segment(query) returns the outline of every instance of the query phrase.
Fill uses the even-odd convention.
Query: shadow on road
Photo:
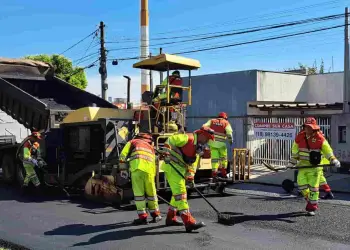
[[[307,216],[306,213],[302,212],[293,212],[291,213],[287,213],[271,215],[247,215],[237,216],[234,218],[235,224],[238,224],[251,221],[279,221],[289,223],[295,223],[295,221],[288,219],[291,218],[303,217]]]
[[[184,233],[185,233],[185,231],[181,232],[182,231],[162,231],[156,230],[158,231],[151,232],[149,231],[156,229],[161,229],[166,227],[168,226],[162,225],[156,225],[158,226],[145,227],[133,229],[118,230],[118,231],[109,232],[97,235],[91,238],[90,239],[90,240],[86,242],[82,242],[74,244],[72,247],[81,246],[85,246],[90,245],[97,244],[108,241],[119,241],[141,236],[145,236],[166,235]],[[199,232],[195,232],[193,233],[197,233]]]
[[[131,222],[123,222],[119,223],[116,223],[104,225],[95,225],[75,224],[67,225],[59,227],[50,231],[45,232],[44,235],[51,235],[49,236],[58,235],[79,236],[94,233],[111,230],[125,227],[130,226],[132,226]]]

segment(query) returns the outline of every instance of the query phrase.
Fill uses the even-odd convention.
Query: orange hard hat
[[[194,133],[199,134],[197,135],[201,134],[208,138],[210,140],[214,140],[214,130],[211,129],[206,127],[202,127],[198,130],[194,131]]]
[[[317,122],[315,118],[313,117],[308,117],[305,119],[304,126],[308,126],[312,128],[314,130],[320,130],[320,128],[317,124]]]
[[[33,132],[32,132],[31,136],[38,139],[42,139],[41,134],[39,132],[35,131]]]
[[[221,112],[218,114],[218,118],[228,119],[228,117],[226,113],[225,112]]]

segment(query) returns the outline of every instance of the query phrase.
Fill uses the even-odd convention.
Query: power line
[[[152,45],[152,47],[155,46],[162,46],[170,44],[174,44],[197,41],[208,40],[225,37],[238,35],[258,32],[268,30],[294,26],[302,24],[320,22],[338,19],[343,17],[345,15],[343,14],[337,14],[333,15],[325,16],[315,18],[311,18],[297,21],[282,23],[283,24],[278,24],[262,26],[253,27],[251,28],[241,29],[241,31],[233,30],[232,30],[228,33],[209,36],[196,38],[192,39],[187,39],[183,40]],[[137,49],[141,47],[142,46],[136,46],[132,47],[127,47],[115,49],[111,49],[108,51],[126,50],[133,49]]]
[[[76,46],[91,36],[97,31],[97,29],[95,30],[85,37],[76,43],[71,46],[67,49],[61,53],[59,54],[62,55]]]
[[[272,16],[280,14],[288,13],[290,15],[282,16],[283,17],[294,16],[293,12],[300,10],[314,9],[321,6],[339,3],[339,0],[334,0],[332,1],[327,1],[320,3],[309,5],[304,6],[291,9],[284,10],[265,14],[259,15],[254,15],[254,17],[253,18],[249,17],[242,18],[231,21],[221,23],[213,24],[199,26],[192,28],[188,29],[182,29],[164,32],[156,33],[154,34],[166,34],[180,32],[192,31],[195,30],[195,31],[199,30],[204,27],[214,27],[212,28],[218,27],[227,26],[227,24],[237,24],[253,22],[256,19],[260,21],[265,17],[270,17],[267,20],[276,19],[276,17],[271,17]],[[139,39],[135,38],[128,38],[124,39],[120,39],[122,40],[114,43],[136,42],[139,42]],[[173,38],[156,38],[152,39],[149,40],[156,40],[171,39]],[[188,37],[199,36],[196,34],[192,35],[185,36],[183,37]],[[215,33],[217,32],[211,32],[211,34]],[[244,20],[249,20],[247,21],[244,22]],[[239,21],[243,21],[243,22],[239,22]],[[304,12],[301,13],[305,13],[305,10]]]
[[[308,34],[334,29],[342,27],[344,27],[344,25],[337,25],[335,26],[334,26],[318,29],[301,32],[299,32],[291,34],[283,35],[255,40],[244,42],[237,43],[211,47],[193,50],[185,51],[174,53],[172,54],[177,55],[186,54],[202,52],[207,51],[216,50],[231,47],[240,46],[250,44],[258,43],[268,41],[276,40],[285,38],[290,37]],[[142,59],[139,57],[129,57],[127,58],[113,59],[116,60],[122,61],[127,60],[131,60]]]
[[[95,40],[98,35],[98,31],[96,31],[89,45],[85,51],[85,52],[82,58],[84,58],[85,57],[87,52],[90,48],[92,44]],[[80,59],[77,63],[77,65],[82,62],[81,60],[83,59]]]

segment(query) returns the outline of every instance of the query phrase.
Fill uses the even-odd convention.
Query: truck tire
[[[16,169],[17,169],[16,173],[17,181],[17,185],[20,187],[24,186],[23,185],[24,180],[25,176],[25,171],[23,165],[19,164],[18,164]]]
[[[2,178],[5,183],[10,184],[14,182],[16,175],[16,165],[15,165],[13,157],[10,156],[12,155],[5,154],[2,159],[1,163],[2,173]]]

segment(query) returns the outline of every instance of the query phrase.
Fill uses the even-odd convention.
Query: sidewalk
[[[250,180],[245,181],[248,183],[267,184],[272,185],[276,185],[281,186],[283,180],[287,179],[294,180],[294,170],[290,170],[278,172],[274,172],[270,170],[263,166],[257,165],[252,165],[251,168],[251,173]],[[331,187],[333,192],[346,192],[350,193],[350,174],[328,173],[324,173],[328,183]]]

